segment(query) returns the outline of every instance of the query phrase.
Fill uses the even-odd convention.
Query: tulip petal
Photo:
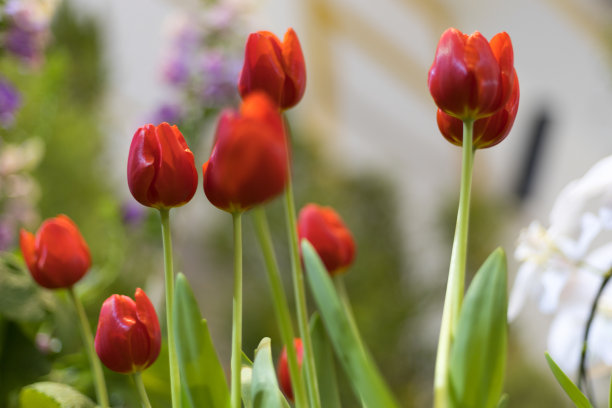
[[[296,105],[302,98],[305,91],[306,81],[306,72],[304,58],[299,40],[294,30],[290,27],[285,34],[282,45],[282,52],[284,67],[286,75],[281,102],[282,109],[287,109]]]
[[[131,193],[138,202],[146,206],[150,203],[156,203],[158,200],[156,193],[151,187],[156,176],[155,162],[159,159],[159,151],[157,142],[155,140],[155,129],[153,125],[149,124],[142,127],[137,130],[134,135],[130,147],[127,169],[128,179],[128,185]]]

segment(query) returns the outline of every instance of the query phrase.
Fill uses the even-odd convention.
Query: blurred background
[[[289,26],[296,30],[304,51],[308,77],[305,98],[288,113],[293,132],[295,189],[298,208],[311,201],[335,207],[357,238],[357,260],[345,278],[359,327],[383,374],[404,407],[430,407],[435,353],[457,204],[461,150],[445,141],[436,127],[435,107],[427,88],[427,75],[440,34],[451,25],[467,33],[480,30],[487,38],[506,30],[512,38],[521,91],[519,112],[511,134],[500,145],[477,153],[470,238],[469,271],[474,271],[495,247],[502,245],[509,254],[511,283],[517,266],[512,256],[518,232],[534,218],[546,223],[553,200],[564,185],[583,174],[596,161],[612,153],[610,118],[612,114],[612,3],[608,0],[467,1],[429,0],[200,0],[107,0],[0,0],[0,248],[3,252],[0,268],[0,406],[14,407],[20,387],[42,378],[68,383],[93,396],[93,388],[72,322],[75,316],[65,293],[37,289],[24,269],[17,246],[18,228],[37,229],[43,219],[63,212],[76,220],[91,248],[95,266],[77,287],[94,325],[103,299],[113,293],[132,295],[136,286],[144,287],[160,311],[163,306],[163,271],[159,221],[156,212],[140,206],[128,193],[125,172],[130,139],[140,125],[165,121],[178,124],[193,150],[198,168],[207,160],[218,112],[239,102],[236,85],[248,32],[267,29],[281,37]],[[176,269],[184,272],[192,283],[222,362],[229,367],[231,324],[231,221],[228,215],[210,205],[200,189],[189,205],[172,211]],[[510,351],[506,385],[511,407],[570,407],[543,362],[549,320],[530,305],[510,327]],[[271,336],[276,357],[280,347],[266,279],[249,218],[245,219],[245,351],[254,350],[262,336]],[[275,244],[289,290],[289,265],[282,205],[273,201],[267,210],[276,236]],[[170,406],[163,357],[144,376],[155,406]],[[113,406],[137,407],[135,391],[128,379],[108,372]],[[358,406],[347,384],[341,378],[344,407]]]

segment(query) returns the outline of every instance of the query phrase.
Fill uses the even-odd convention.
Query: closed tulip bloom
[[[167,122],[156,126],[148,124],[138,129],[135,133],[132,140],[129,153],[127,169],[128,186],[135,199],[143,205],[159,209],[168,209],[186,204],[193,196],[197,188],[197,172],[195,166],[193,154],[190,150],[182,134],[176,126],[170,126]]]
[[[91,258],[88,246],[77,227],[71,219],[63,214],[44,221],[35,235],[23,229],[20,232],[20,247],[27,266],[34,280],[40,285],[48,289],[67,288],[71,287],[80,280],[91,266]]]
[[[281,352],[277,368],[277,372],[279,387],[288,400],[292,402],[294,401],[294,396],[292,388],[290,372],[288,364],[288,359],[286,346],[284,346]],[[296,351],[298,366],[301,371],[303,357],[303,346],[301,338],[294,338],[294,346]]]
[[[135,301],[127,296],[115,294],[106,299],[101,309],[95,339],[95,346],[96,352],[104,365],[110,369],[120,373],[129,374],[146,369],[156,360],[159,354],[161,345],[161,333],[157,315],[153,306],[145,292],[138,288],[135,293]]]
[[[499,33],[489,42],[478,31],[471,35],[467,35],[454,28],[449,28],[442,35],[437,47],[433,63],[429,71],[428,80],[428,86],[431,94],[437,106],[446,113],[462,120],[473,120],[489,116],[503,108],[506,104],[512,92],[515,75],[512,44],[509,36],[506,32]]]
[[[203,186],[206,196],[213,205],[225,211],[232,212],[243,211],[272,199],[283,191],[288,179],[288,146],[281,116],[274,104],[264,93],[255,92],[245,98],[239,112],[227,110],[222,113],[217,126],[214,145],[209,159],[203,166]]]
[[[314,247],[329,273],[333,275],[343,272],[353,262],[355,254],[355,245],[353,237],[338,214],[330,207],[324,207],[313,204],[309,204],[301,209],[298,218],[298,235],[300,240],[307,239]]]
[[[283,110],[295,106],[302,98],[305,90],[306,80],[306,72],[304,59],[301,47],[297,36],[293,29],[289,28],[286,32],[282,43],[273,33],[266,31],[260,31],[250,34],[246,44],[244,64],[240,75],[238,87],[240,93],[243,98],[255,90],[260,90],[264,92]]]
[[[515,76],[512,93],[505,106],[496,113],[488,117],[476,120],[474,123],[473,136],[473,147],[476,149],[488,148],[496,145],[506,138],[512,127],[518,110],[520,92],[518,79]],[[463,146],[463,124],[460,120],[449,115],[438,109],[437,116],[438,127],[445,138],[450,142],[459,146]]]

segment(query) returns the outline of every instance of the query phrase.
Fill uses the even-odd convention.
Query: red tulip
[[[437,47],[435,57],[428,76],[428,84],[430,92],[437,106],[446,113],[462,120],[473,120],[489,116],[503,108],[511,95],[515,74],[512,44],[509,36],[506,32],[498,33],[489,43],[478,31],[469,36],[453,28],[449,28],[442,35]]]
[[[278,110],[265,94],[256,91],[245,98],[239,112],[227,110],[222,113],[217,127],[214,146],[210,158],[203,166],[203,185],[206,196],[212,204],[223,210],[230,212],[242,211],[272,199],[283,191],[288,179],[288,147],[282,119]]]
[[[137,288],[135,294],[135,301],[129,297],[115,294],[106,299],[101,308],[95,340],[95,349],[100,359],[109,369],[121,373],[128,374],[143,370],[150,366],[158,357],[161,345],[161,333],[157,315],[153,306],[145,292]]]
[[[351,232],[347,229],[339,215],[330,207],[322,207],[315,204],[309,204],[301,209],[298,219],[298,234],[300,241],[305,238],[313,245],[328,271],[332,275],[343,272],[353,261],[355,254],[355,244]]]
[[[24,259],[33,278],[40,285],[48,289],[69,288],[82,278],[91,265],[91,258],[88,246],[73,221],[65,215],[60,215],[54,218],[46,219],[35,235],[23,229],[20,232],[20,246]]]
[[[294,397],[291,382],[290,372],[289,370],[287,352],[286,346],[284,346],[281,352],[277,368],[277,375],[280,389],[289,400],[293,403]],[[298,368],[301,370],[303,358],[303,346],[301,338],[294,338],[294,345],[297,356]]]
[[[302,98],[305,90],[306,80],[306,73],[304,59],[299,41],[293,29],[289,28],[286,32],[282,43],[273,33],[266,31],[260,31],[250,34],[246,43],[245,58],[238,85],[239,91],[243,98],[255,90],[261,90],[268,94],[273,101],[282,109],[287,109],[296,105]]]
[[[479,119],[474,122],[473,137],[473,145],[474,149],[491,147],[503,141],[510,131],[515,120],[518,108],[520,95],[518,78],[515,76],[512,93],[505,106],[496,113],[491,116],[485,118]],[[449,115],[438,109],[437,116],[438,127],[445,138],[455,145],[462,146],[463,142],[463,124],[460,120]]]
[[[143,205],[159,209],[167,209],[183,205],[190,201],[197,189],[197,173],[194,162],[194,157],[178,127],[163,123],[156,127],[150,124],[143,126],[136,131],[131,142],[128,160],[127,171],[129,189],[136,200]]]

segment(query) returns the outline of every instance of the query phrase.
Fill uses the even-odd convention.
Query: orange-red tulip
[[[88,246],[73,221],[64,214],[44,221],[35,235],[23,229],[20,232],[20,246],[24,259],[33,278],[40,285],[49,289],[64,288],[69,288],[82,278],[91,265],[91,258]]]
[[[324,207],[313,204],[309,204],[301,209],[298,218],[298,234],[300,241],[305,238],[312,244],[330,274],[332,275],[343,272],[353,262],[355,254],[355,245],[353,237],[338,214],[330,207]]]
[[[281,352],[277,368],[277,372],[279,387],[288,400],[293,402],[294,398],[292,387],[286,346],[284,346]],[[303,358],[303,346],[301,338],[294,338],[294,347],[296,351],[298,367],[301,370]]]
[[[462,120],[473,120],[492,115],[504,107],[512,92],[515,75],[512,44],[509,36],[506,32],[499,33],[489,42],[478,32],[468,36],[456,29],[450,28],[442,34],[438,44],[434,60],[428,75],[428,84],[431,95],[439,108],[446,113]]]
[[[215,141],[210,158],[203,166],[203,185],[206,196],[212,204],[223,210],[230,212],[243,211],[273,198],[283,191],[288,179],[288,145],[281,115],[275,105],[264,93],[256,92],[245,97],[239,112],[227,110],[222,113],[216,130]]]
[[[282,43],[273,33],[266,31],[260,31],[250,34],[246,44],[244,64],[240,75],[238,87],[240,93],[243,98],[255,90],[264,91],[282,109],[287,109],[296,105],[302,98],[305,90],[306,80],[306,72],[304,59],[298,38],[293,29],[289,28],[286,32]]]
[[[503,141],[510,131],[515,120],[518,109],[520,92],[518,78],[515,77],[513,84],[513,91],[505,106],[495,114],[475,121],[473,131],[473,145],[474,149],[491,147]],[[461,147],[463,143],[463,124],[460,120],[449,115],[438,109],[437,116],[438,127],[445,138],[450,142]]]
[[[143,205],[159,209],[167,209],[183,205],[190,201],[197,189],[197,173],[194,161],[194,157],[179,129],[166,123],[156,126],[149,124],[138,129],[133,136],[128,157],[127,174],[129,189],[136,200]]]
[[[101,308],[95,339],[95,349],[100,359],[109,369],[121,373],[128,374],[143,370],[150,366],[158,357],[161,345],[161,333],[157,315],[153,306],[145,292],[138,288],[135,293],[135,301],[129,297],[115,294],[106,299]]]

